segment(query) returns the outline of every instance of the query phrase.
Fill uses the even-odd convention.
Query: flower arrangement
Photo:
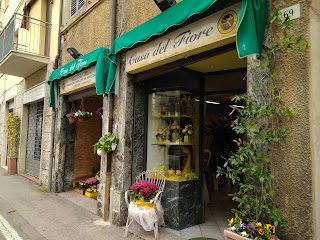
[[[96,111],[96,114],[100,116],[104,115],[103,114],[103,107],[99,107]]]
[[[181,129],[180,128],[177,122],[175,121],[169,126],[169,130],[174,131]]]
[[[76,113],[72,111],[67,114],[66,113],[66,117],[69,119],[72,118],[76,118],[75,114]]]
[[[131,193],[131,195],[134,200],[134,201],[141,200],[144,202],[152,202],[152,200],[156,195],[158,188],[158,186],[154,183],[146,180],[142,180],[140,181],[135,183],[130,187]]]
[[[88,186],[91,186],[99,184],[99,182],[97,178],[95,177],[90,177],[92,178],[88,178],[85,182]]]
[[[93,149],[93,151],[96,155],[98,150],[102,150],[106,152],[107,153],[114,151],[116,147],[119,142],[119,137],[116,135],[108,132],[108,133],[104,135],[104,136],[100,138],[98,142],[94,144]]]
[[[156,136],[157,137],[161,138],[165,138],[165,128],[163,127],[161,127],[157,129]]]
[[[182,131],[183,134],[185,135],[189,135],[189,136],[193,134],[193,126],[191,125],[186,125]]]
[[[77,118],[90,118],[92,116],[92,112],[88,112],[79,110],[78,111],[74,113],[74,116]]]
[[[240,217],[236,216],[236,217],[229,220],[228,219],[230,230],[244,237],[257,240],[275,240],[280,239],[275,236],[275,230],[276,230],[275,226],[274,226],[270,224],[264,224],[264,225],[260,222],[252,222],[250,223],[243,221]]]

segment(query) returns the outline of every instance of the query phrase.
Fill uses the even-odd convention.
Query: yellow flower
[[[261,222],[257,222],[255,225],[255,227],[262,227],[262,226]]]
[[[266,229],[273,232],[274,234],[275,232],[275,226],[274,226],[270,224],[266,224],[265,227]]]
[[[231,226],[233,225],[234,219],[233,217],[232,219],[228,219],[228,225]]]
[[[265,232],[261,226],[258,230],[258,232],[260,235],[264,235],[265,233]]]

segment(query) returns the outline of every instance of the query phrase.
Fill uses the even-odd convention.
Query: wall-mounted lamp
[[[78,52],[75,48],[71,47],[72,48],[67,48],[68,53],[75,59],[79,58],[80,56],[84,56],[82,54]]]
[[[176,0],[154,0],[154,1],[157,5],[158,7],[162,12],[166,10],[172,6],[176,4]]]

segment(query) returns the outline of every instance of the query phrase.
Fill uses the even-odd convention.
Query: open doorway
[[[204,187],[205,221],[208,222],[212,221],[219,222],[231,217],[231,209],[237,207],[228,194],[233,193],[237,190],[237,186],[232,184],[225,176],[216,177],[218,167],[222,167],[232,152],[236,151],[237,147],[233,141],[239,137],[232,129],[232,123],[236,117],[235,113],[230,115],[232,110],[230,106],[232,104],[231,100],[237,95],[246,92],[246,68],[241,69],[230,70],[208,74],[205,81],[204,108],[204,128],[203,139],[204,159],[203,163],[204,173]]]

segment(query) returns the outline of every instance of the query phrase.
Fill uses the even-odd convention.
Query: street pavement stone
[[[60,196],[54,193],[44,193],[38,191],[39,185],[19,175],[8,175],[5,169],[0,168],[0,180],[1,184],[0,193],[0,213],[16,231],[23,240],[93,240],[116,240],[123,239],[124,232],[124,228],[108,224],[98,224],[102,219],[95,214]],[[166,231],[161,228],[159,240],[176,240],[183,239]],[[136,237],[131,235],[125,239],[129,240],[146,239],[146,240],[153,239],[153,232],[142,232]],[[0,240],[6,239],[0,232]]]

